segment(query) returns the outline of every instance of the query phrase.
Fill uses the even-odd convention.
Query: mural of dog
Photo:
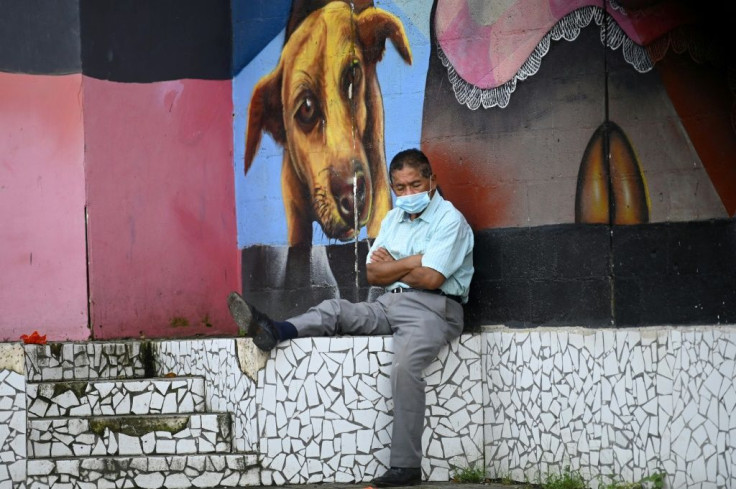
[[[401,21],[390,13],[374,7],[367,7],[356,13],[346,2],[334,1],[312,11],[289,33],[276,68],[256,84],[249,106],[244,167],[247,172],[256,154],[263,132],[269,133],[284,150],[281,178],[287,225],[289,246],[312,244],[312,222],[317,221],[327,237],[345,241],[356,237],[364,225],[370,238],[378,234],[381,220],[392,206],[385,157],[383,103],[375,68],[383,55],[386,39],[390,39],[403,59],[410,64],[412,59],[409,43]]]

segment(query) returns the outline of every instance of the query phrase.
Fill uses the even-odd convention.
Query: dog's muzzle
[[[356,176],[346,179],[333,175],[331,179],[331,190],[336,203],[337,209],[340,216],[346,223],[353,223],[355,219],[356,206],[359,222],[365,222],[366,200],[366,180],[364,174],[357,174]]]

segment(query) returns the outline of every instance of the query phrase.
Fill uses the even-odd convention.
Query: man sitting
[[[385,287],[387,291],[374,302],[353,303],[342,299],[326,300],[302,314],[284,321],[274,321],[258,311],[234,291],[228,300],[231,313],[240,328],[253,338],[256,346],[265,352],[273,349],[278,342],[297,337],[347,335],[393,335],[394,355],[391,378],[394,408],[390,469],[383,475],[374,479],[373,486],[384,487],[415,485],[421,482],[422,436],[426,404],[423,371],[437,356],[441,348],[460,335],[463,329],[463,303],[467,302],[469,287],[473,272],[472,252],[474,241],[472,230],[460,212],[437,191],[436,180],[427,157],[420,150],[410,149],[396,154],[389,167],[391,187],[397,197],[395,207],[383,219],[380,231],[369,251],[366,268],[368,282],[372,285]]]

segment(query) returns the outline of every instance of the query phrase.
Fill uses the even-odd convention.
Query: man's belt
[[[462,305],[462,297],[457,295],[453,295],[447,294],[440,289],[435,289],[431,290],[425,289],[419,289],[403,287],[398,287],[389,291],[393,293],[422,292],[444,296],[457,302]]]

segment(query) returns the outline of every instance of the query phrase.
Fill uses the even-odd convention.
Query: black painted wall
[[[613,250],[614,294],[614,317],[616,325],[702,324],[732,324],[736,322],[736,219],[702,222],[658,224],[614,228]]]
[[[0,0],[0,71],[12,73],[43,74],[67,74],[81,72],[81,56],[79,6],[78,0]]]
[[[151,82],[186,78],[227,80],[231,77],[232,53],[232,26],[229,0],[80,0],[82,39],[82,60],[84,73],[95,78],[125,82]]]
[[[467,320],[471,325],[502,324],[513,326],[562,325],[626,327],[656,325],[724,324],[736,322],[736,221],[731,219],[702,222],[648,224],[635,226],[565,225],[520,229],[504,229],[482,232],[477,235],[476,268],[470,302],[466,308]]]
[[[0,0],[0,72],[61,75],[81,72],[94,78],[124,82],[142,83],[187,78],[228,80],[232,75],[233,39],[230,0]]]
[[[617,226],[569,224],[537,227],[486,230],[476,233],[475,268],[469,303],[465,307],[467,331],[477,330],[483,325],[501,324],[513,327],[549,326],[626,327],[659,325],[733,324],[736,320],[736,219],[714,221]],[[351,300],[370,300],[383,291],[366,284],[364,263],[369,243],[360,242],[358,288],[355,287],[353,244],[324,247],[325,261],[315,260],[311,249],[261,246],[243,249],[242,267],[245,294],[261,309],[281,319],[300,313],[320,300],[337,296]],[[335,281],[329,281],[330,269]]]

